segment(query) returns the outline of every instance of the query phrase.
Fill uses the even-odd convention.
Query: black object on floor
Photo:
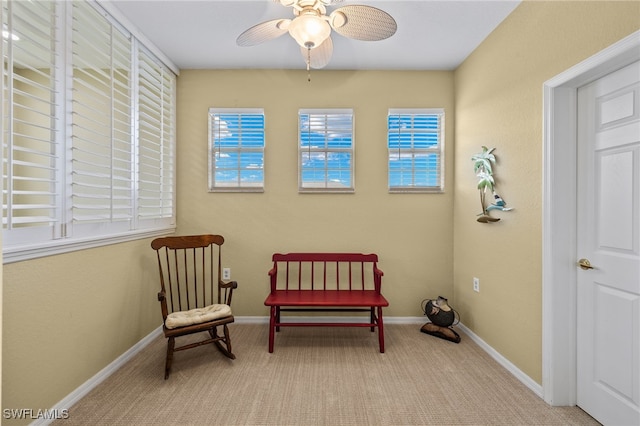
[[[459,334],[450,327],[443,327],[436,325],[432,323],[426,323],[421,327],[420,331],[427,334],[446,340],[451,341],[455,343],[459,343],[461,339]]]

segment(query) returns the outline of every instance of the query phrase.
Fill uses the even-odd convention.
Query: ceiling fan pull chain
[[[308,82],[312,81],[311,80],[310,75],[310,55],[311,47],[309,46],[307,46],[307,61],[306,61],[308,77]]]

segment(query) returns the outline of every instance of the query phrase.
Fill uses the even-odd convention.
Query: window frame
[[[387,121],[387,147],[388,151],[387,170],[388,193],[445,193],[445,108],[393,108],[388,110]],[[435,155],[437,159],[436,172],[436,185],[392,185],[392,176],[393,169],[391,164],[393,157],[411,156],[411,183],[416,182],[415,158],[416,154],[420,156]],[[418,116],[438,116],[438,124],[436,130],[429,129],[419,132],[412,131],[408,132],[401,132],[399,123],[396,130],[391,128],[391,116],[397,116],[399,121],[401,116],[407,116],[412,120]],[[425,148],[417,148],[412,144],[416,134],[426,134],[435,132],[437,140],[436,146]],[[401,133],[409,134],[412,142],[410,147],[402,148],[399,138]],[[391,147],[391,135],[398,135],[397,149]],[[428,174],[424,179],[430,179]],[[402,168],[397,170],[406,170]]]
[[[264,193],[265,181],[265,166],[266,130],[266,118],[263,108],[222,108],[210,107],[208,114],[208,189],[211,193],[221,192],[241,192],[246,193],[257,192]],[[221,115],[238,115],[238,144],[223,147],[221,143],[216,143],[220,139],[220,132],[223,127],[218,124],[216,128],[216,115],[219,122]],[[262,116],[262,128],[245,128],[254,134],[261,133],[261,146],[254,146],[250,144],[243,146],[243,134],[242,119],[245,116]],[[242,174],[257,167],[243,167],[242,160],[243,154],[249,155],[257,153],[261,158],[261,162],[258,167],[262,179],[253,185],[248,181],[243,184]],[[219,157],[224,152],[238,154],[237,167],[231,168],[218,168],[216,158],[216,149]],[[230,184],[231,180],[225,180],[226,184],[218,184],[215,175],[223,170],[234,170],[237,174],[236,184]],[[248,135],[247,140],[253,139]]]
[[[355,193],[355,119],[354,110],[350,108],[324,108],[322,109],[300,109],[298,112],[298,193]],[[311,120],[311,116],[315,116],[319,117],[324,116],[325,125],[319,129],[326,134],[332,132],[343,132],[348,135],[349,141],[349,147],[330,147],[328,143],[329,140],[325,134],[323,147],[312,147],[311,140],[311,125],[307,124],[306,128],[303,128],[305,121],[302,116],[309,116],[307,123]],[[332,168],[328,166],[331,154],[346,154],[349,156],[349,184],[345,186],[330,186],[330,180],[329,173]],[[305,186],[305,182],[304,175],[305,171],[320,170],[315,168],[305,168],[305,154],[309,159],[312,153],[319,154],[324,154],[325,158],[324,162],[323,177],[324,186]],[[348,116],[351,125],[349,131],[345,133],[346,128],[327,127],[326,122],[329,116]],[[303,141],[303,137],[305,130],[307,137],[307,144],[305,145]],[[339,172],[344,169],[339,167],[333,171]]]
[[[156,54],[153,46],[148,46],[103,7],[92,1],[77,2],[47,1],[55,9],[49,27],[43,30],[55,35],[48,51],[56,58],[51,86],[48,90],[55,103],[51,114],[54,125],[49,140],[42,140],[50,146],[55,158],[54,171],[55,188],[50,193],[55,202],[48,225],[29,226],[8,228],[3,209],[3,264],[161,235],[176,231],[175,178],[176,80],[177,72],[175,66]],[[88,12],[89,26],[91,22],[99,23],[130,39],[129,47],[120,57],[130,59],[130,67],[126,70],[124,84],[128,88],[130,97],[127,115],[118,125],[129,129],[123,143],[129,146],[131,162],[116,180],[129,179],[131,212],[124,222],[108,219],[77,221],[73,219],[74,149],[73,139],[74,111],[72,93],[74,89],[72,44],[74,40],[74,6]],[[162,187],[164,208],[149,216],[141,215],[140,204],[140,171],[146,160],[141,158],[139,137],[140,112],[138,103],[141,96],[138,76],[141,55],[148,55],[158,72],[166,77],[158,82],[162,99],[156,97],[160,109],[155,111],[163,125],[153,137],[157,138],[164,152],[157,178]],[[13,68],[7,68],[7,61],[12,64],[15,40],[2,39],[2,53],[4,65],[1,94],[3,105],[7,106],[3,119],[3,175],[4,209],[13,209],[13,180],[8,169],[13,166],[12,153],[15,148],[13,123],[16,119],[11,101],[14,91],[12,83],[17,74]],[[11,23],[19,9],[13,10],[10,1],[2,0],[3,24]],[[122,202],[111,197],[103,199],[112,205]],[[112,71],[111,84],[114,80],[118,70]]]

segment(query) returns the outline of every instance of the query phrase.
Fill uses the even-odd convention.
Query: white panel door
[[[640,62],[636,62],[578,89],[578,213],[577,222],[578,242],[577,253],[583,265],[578,265],[577,312],[577,404],[604,425],[640,425],[640,82]]]

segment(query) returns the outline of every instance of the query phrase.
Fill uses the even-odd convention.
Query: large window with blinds
[[[263,109],[239,108],[231,109],[209,108],[209,192],[263,192],[264,187],[265,116]]]
[[[175,74],[124,28],[94,2],[38,1],[20,2],[3,0],[2,5],[3,36],[2,41],[3,71],[2,90],[3,251],[5,262],[13,261],[164,233],[175,228],[174,165],[175,135]]]
[[[321,110],[309,109],[301,109],[299,113],[299,142],[298,146],[299,174],[299,192],[354,192],[354,148],[353,111],[349,109],[325,109]]]
[[[387,128],[388,166],[388,182],[389,192],[444,192],[444,109],[392,109],[388,111]]]

